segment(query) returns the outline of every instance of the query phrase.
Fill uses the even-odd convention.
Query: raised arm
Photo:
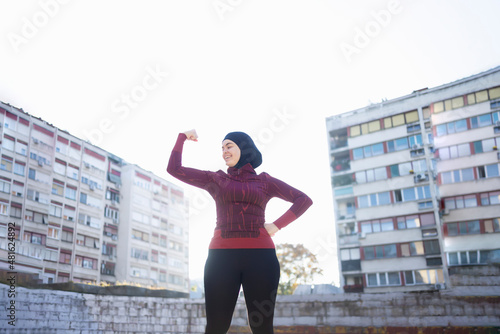
[[[167,172],[176,178],[188,184],[201,188],[205,188],[211,181],[210,172],[182,166],[182,154],[184,143],[187,139],[197,141],[197,136],[195,130],[191,130],[184,133],[179,133],[177,140],[171,154],[167,168]]]
[[[268,181],[268,192],[271,197],[277,197],[294,204],[280,217],[273,223],[268,225],[274,225],[279,229],[281,229],[289,224],[302,215],[312,204],[312,200],[307,195],[283,182],[266,174]],[[266,226],[266,229],[273,234],[276,230],[273,231],[273,226]]]

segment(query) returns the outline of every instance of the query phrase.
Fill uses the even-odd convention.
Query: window
[[[61,237],[62,242],[63,241],[72,243],[73,241],[73,231],[69,230],[63,229]]]
[[[426,199],[431,198],[430,189],[431,188],[427,185],[425,186],[416,187],[412,188],[408,188],[400,190],[396,190],[394,191],[395,197],[396,202],[402,202],[418,200]]]
[[[167,245],[167,240],[166,236],[162,235],[160,237],[160,245],[161,247],[165,247],[166,249]]]
[[[69,186],[67,186],[65,190],[65,197],[72,200],[76,200],[76,188],[73,188]]]
[[[14,173],[18,175],[24,176],[25,174],[25,167],[26,167],[24,162],[20,162],[16,161],[14,165]]]
[[[486,139],[481,141],[477,141],[473,143],[474,149],[476,154],[486,152],[493,151],[495,146],[496,146],[495,139],[496,138],[489,138],[491,139]]]
[[[8,203],[0,202],[0,215],[8,215],[8,207],[9,209]]]
[[[111,201],[119,203],[120,201],[120,195],[118,191],[117,190],[113,190],[109,189],[106,192],[106,199],[111,200]]]
[[[48,204],[49,202],[49,198],[48,194],[41,193],[32,189],[28,189],[27,196],[27,198],[33,201],[40,202],[38,203]]]
[[[184,283],[184,279],[181,276],[175,275],[168,274],[168,283],[176,285],[181,285],[181,287]]]
[[[348,129],[350,130],[349,132],[351,137],[353,137],[361,135],[361,129],[359,125],[355,125],[357,126],[352,126]]]
[[[417,148],[423,144],[422,140],[422,136],[419,134],[417,135],[416,135],[408,137],[408,140],[410,148]]]
[[[465,235],[472,234],[479,234],[480,232],[480,222],[479,220],[475,220],[473,221],[463,222],[447,223],[445,226],[447,227],[448,235],[449,236]]]
[[[415,215],[412,216],[400,217],[397,218],[398,229],[407,229],[416,228],[420,227],[420,220],[419,216]]]
[[[381,121],[377,120],[368,123],[368,131],[371,132],[375,132],[380,130],[380,122]]]
[[[358,260],[360,259],[360,249],[358,248],[352,248],[350,249],[341,249],[340,258],[341,256],[341,261]]]
[[[394,230],[394,224],[392,219],[391,218],[387,218],[385,219],[377,220],[362,222],[360,224],[362,233],[374,233],[384,231],[390,231]]]
[[[441,180],[442,184],[456,183],[469,181],[474,180],[474,173],[473,168],[466,168],[466,169],[450,171],[442,173],[441,174]]]
[[[357,149],[353,149],[353,160],[363,159],[362,158],[364,157],[363,153],[363,149],[361,148],[355,148]]]
[[[371,145],[360,148],[353,149],[353,159],[356,160],[384,154],[384,148],[382,143],[379,143]]]
[[[391,244],[387,245],[383,245],[364,247],[363,249],[364,255],[364,259],[366,260],[384,258],[393,258],[397,256],[396,245],[397,244]]]
[[[10,151],[14,151],[15,143],[15,138],[9,136],[4,134],[2,144],[2,149],[8,150]]]
[[[427,237],[436,237],[438,235],[437,230],[438,229],[425,229],[427,230],[422,230],[422,237],[426,238]]]
[[[59,262],[65,264],[71,264],[71,253],[72,252],[68,251],[61,250],[59,258]]]
[[[114,256],[117,254],[117,249],[116,245],[112,244],[109,244],[103,243],[102,248],[102,253],[103,255]]]
[[[150,217],[141,213],[134,211],[132,213],[132,219],[135,221],[145,224],[149,224],[150,222]]]
[[[359,208],[363,208],[382,205],[389,204],[391,203],[390,194],[390,192],[381,192],[383,193],[378,193],[374,194],[359,196],[358,199],[358,206]]]
[[[79,214],[78,223],[81,224],[92,227],[93,228],[99,229],[101,225],[101,221],[97,218],[86,215],[82,213]]]
[[[168,241],[168,248],[172,250],[179,251],[177,252],[181,252],[183,251],[183,247],[182,244],[179,243],[174,241]]]
[[[29,243],[40,245],[45,245],[45,235],[40,234],[27,231],[25,231],[23,237],[23,241]]]
[[[17,141],[15,146],[15,150],[17,154],[25,156],[27,156],[27,143],[25,143],[21,141]]]
[[[495,177],[499,176],[499,169],[498,164],[494,164],[490,165],[482,166],[477,167],[478,175],[478,176],[480,179],[484,178],[488,178]]]
[[[76,244],[79,245],[91,248],[99,249],[99,239],[98,239],[88,236],[80,234],[77,234],[76,239]]]
[[[436,238],[435,240],[427,240],[423,241],[425,251],[425,255],[435,255],[440,254],[440,249],[439,242]]]
[[[56,217],[61,217],[62,215],[62,207],[58,205],[51,203],[49,207],[49,214]]]
[[[481,205],[495,205],[500,204],[500,192],[489,192],[491,193],[487,193],[481,194]]]
[[[488,230],[487,232],[491,233],[492,232],[500,232],[500,218],[494,218],[491,222],[492,227],[489,232]]]
[[[381,286],[397,285],[401,285],[399,272],[390,272],[386,273],[382,273],[366,274],[366,278],[367,284],[368,287]]]
[[[9,193],[10,193],[10,180],[9,182],[1,180],[0,181],[0,192]]]
[[[466,144],[457,145],[448,147],[440,148],[439,151],[439,158],[442,160],[453,159],[459,157],[465,156],[469,156],[471,155],[470,144],[466,143]]]
[[[443,136],[447,134],[447,128],[446,124],[440,124],[436,126],[436,135],[439,136]]]
[[[387,146],[388,152],[400,151],[401,150],[408,149],[408,138],[404,137],[405,138],[401,138],[393,140],[387,142]]]
[[[118,223],[119,217],[119,212],[118,210],[108,206],[106,206],[104,216],[108,218],[112,218],[114,222],[114,223]]]
[[[424,243],[421,241],[415,241],[417,242],[403,243],[401,245],[401,254],[403,257],[416,256],[423,255],[425,254],[424,247]]]
[[[52,194],[59,196],[63,196],[64,190],[64,183],[56,180],[54,180],[52,186]]]
[[[70,179],[78,180],[78,177],[79,171],[78,167],[74,166],[73,167],[70,163],[67,168],[66,173],[67,177],[72,178]]]
[[[180,227],[173,224],[169,224],[168,229],[169,232],[175,235],[182,236],[183,234],[183,229]]]
[[[148,260],[148,250],[144,250],[133,248],[131,248],[131,257],[134,258],[144,260]]]
[[[48,228],[48,232],[47,236],[50,238],[55,239],[59,239],[60,228],[52,227],[52,226]]]
[[[392,124],[394,127],[397,126],[405,124],[405,121],[404,114],[400,114],[398,115],[392,116]]]
[[[491,114],[486,114],[478,116],[470,118],[471,122],[471,128],[478,128],[490,125],[492,124],[492,118]]]
[[[78,256],[75,256],[75,263],[74,263],[76,266],[94,270],[97,270],[97,259],[90,258],[76,255]]]
[[[13,159],[9,157],[3,156],[2,156],[0,164],[0,169],[5,171],[12,172],[12,163]]]
[[[468,195],[463,197],[464,203],[464,207],[468,208],[469,207],[477,207],[477,199],[475,195]]]
[[[149,234],[141,231],[136,230],[132,230],[132,238],[135,239],[147,242],[149,242]]]
[[[10,212],[10,216],[16,218],[21,218],[22,216],[22,208],[21,204],[16,203],[12,202],[11,203]]]
[[[441,269],[425,270],[404,271],[405,285],[429,284],[444,283],[444,278],[443,273]]]
[[[391,172],[392,177],[400,176],[409,175],[411,170],[413,170],[412,163],[410,162],[406,162],[398,165],[394,165],[390,166]]]
[[[488,263],[489,251],[471,250],[473,251],[469,251],[451,252],[447,253],[448,263],[449,266],[453,266],[473,264],[484,264]]]

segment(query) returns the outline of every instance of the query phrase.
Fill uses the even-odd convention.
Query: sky
[[[186,143],[183,157],[185,166],[214,171],[226,168],[221,156],[221,141],[229,131],[249,132],[263,153],[263,163],[256,172],[265,172],[307,193],[315,203],[305,214],[274,237],[274,243],[303,244],[316,255],[324,274],[315,278],[314,283],[339,284],[333,205],[325,119],[331,116],[409,94],[415,90],[442,85],[500,65],[499,20],[500,2],[492,0],[471,1],[457,0],[362,0],[358,1],[278,0],[271,1],[227,0],[183,1],[147,0],[78,1],[74,0],[0,1],[0,99],[79,137],[184,188],[190,200],[190,278],[201,279],[208,246],[215,224],[215,207],[208,195],[172,178],[165,169],[178,133],[195,128],[200,141]],[[287,210],[291,204],[273,198],[267,206],[266,219],[271,222]]]

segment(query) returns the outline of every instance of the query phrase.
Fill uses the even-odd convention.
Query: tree
[[[317,267],[318,262],[317,261],[316,256],[301,244],[294,245],[292,244],[279,244],[276,248],[277,255],[280,263],[281,271],[281,275],[278,290],[278,294],[292,294],[296,287],[300,284],[306,284],[312,282],[315,275],[322,275],[323,270]]]

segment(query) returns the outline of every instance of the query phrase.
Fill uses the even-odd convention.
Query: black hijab
[[[240,158],[238,162],[234,167],[239,169],[249,162],[254,169],[260,166],[262,162],[262,156],[260,152],[257,148],[250,136],[243,132],[230,132],[225,136],[224,140],[228,139],[232,141],[237,145],[241,152]]]

